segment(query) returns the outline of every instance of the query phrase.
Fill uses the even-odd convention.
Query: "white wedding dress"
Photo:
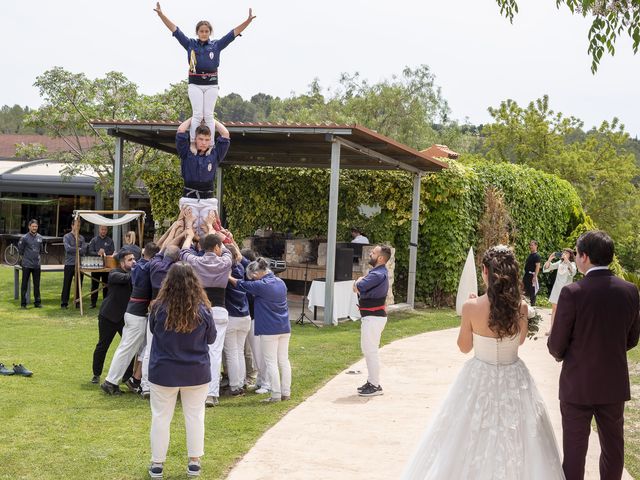
[[[417,449],[404,472],[402,479],[475,480],[503,479],[512,480],[545,480],[564,479],[557,444],[545,405],[526,366],[518,357],[519,336],[500,340],[473,333],[474,357],[465,364],[451,388],[443,404],[430,423]]]

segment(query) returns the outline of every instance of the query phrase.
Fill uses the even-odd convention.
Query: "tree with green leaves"
[[[119,72],[109,72],[102,78],[91,80],[82,73],[69,72],[57,66],[37,77],[35,85],[39,90],[43,103],[39,109],[30,112],[26,119],[26,124],[38,129],[55,138],[64,138],[69,150],[52,155],[64,162],[63,176],[71,176],[86,173],[97,175],[97,188],[104,193],[112,190],[115,156],[114,139],[104,132],[94,129],[91,125],[92,120],[124,120],[152,118],[156,119],[173,118],[177,116],[171,105],[162,102],[163,98],[146,96],[139,93],[136,85]],[[138,187],[137,183],[144,170],[155,164],[161,154],[157,151],[131,142],[126,142],[123,154],[123,193],[135,191]],[[88,135],[98,137],[98,142],[88,148],[81,138]]]
[[[637,226],[640,213],[640,204],[638,188],[634,181],[640,173],[633,151],[629,151],[629,135],[624,130],[624,126],[615,118],[610,122],[604,122],[596,129],[584,132],[582,122],[574,117],[567,117],[550,109],[548,96],[545,96],[522,107],[512,100],[503,101],[499,107],[488,109],[494,121],[482,128],[484,157],[494,162],[506,162],[524,165],[556,175],[570,182],[579,194],[586,213],[591,216],[598,226],[608,231],[624,249],[635,251],[640,248]],[[630,254],[623,259],[627,265],[635,269],[639,262],[629,263]]]
[[[588,33],[588,53],[592,57],[591,72],[595,73],[605,50],[611,55],[615,55],[615,45],[617,38],[623,34],[628,35],[632,41],[633,53],[637,53],[640,42],[640,0],[556,0],[556,5],[559,9],[562,4],[568,7],[572,14],[592,17],[592,24]],[[515,16],[518,12],[518,5],[517,0],[496,0],[500,8],[500,13],[512,23]]]

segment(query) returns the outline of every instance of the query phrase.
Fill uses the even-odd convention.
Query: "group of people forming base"
[[[292,376],[288,353],[291,330],[285,283],[273,274],[266,259],[253,257],[250,250],[240,251],[228,230],[217,231],[213,213],[209,214],[202,228],[207,232],[202,237],[196,234],[197,219],[187,206],[160,244],[148,242],[138,263],[126,249],[117,256],[119,264],[108,276],[109,294],[102,303],[98,316],[99,339],[93,355],[93,383],[99,383],[108,349],[117,332],[122,336],[101,389],[109,395],[122,395],[119,385],[123,380],[129,389],[150,399],[152,415],[151,436],[152,464],[149,472],[157,478],[162,472],[169,441],[169,428],[177,396],[180,394],[185,421],[190,468],[193,475],[199,468],[199,459],[204,452],[204,407],[218,405],[221,388],[221,368],[224,355],[230,396],[242,396],[247,389],[270,394],[263,402],[274,403],[290,399]],[[378,351],[381,333],[386,323],[385,301],[389,286],[386,265],[391,253],[390,247],[378,244],[370,254],[371,272],[354,282],[362,315],[362,347],[369,369],[368,382],[357,390],[363,396],[380,395]],[[258,372],[254,384],[248,374],[247,363]],[[245,352],[249,352],[253,361],[247,362]]]

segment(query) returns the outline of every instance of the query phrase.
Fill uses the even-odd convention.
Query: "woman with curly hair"
[[[554,433],[543,401],[526,366],[518,357],[518,348],[527,337],[527,306],[523,301],[517,261],[512,250],[507,246],[499,245],[486,250],[482,260],[482,277],[487,288],[483,296],[471,298],[463,305],[461,325],[457,343],[463,354],[474,350],[474,357],[465,364],[451,388],[439,411],[431,421],[417,449],[404,472],[402,479],[492,479],[496,478],[519,479],[564,479]]]
[[[152,415],[151,431],[150,435],[152,456],[149,474],[152,478],[162,478],[165,459],[169,444],[171,422],[179,392],[185,421],[188,457],[187,474],[192,477],[200,475],[200,458],[204,453],[204,432],[205,402],[211,377],[209,354],[209,345],[215,342],[216,332],[212,317],[210,303],[192,267],[180,262],[170,268],[157,297],[151,307],[149,317],[149,328],[153,335],[149,364],[150,399]]]

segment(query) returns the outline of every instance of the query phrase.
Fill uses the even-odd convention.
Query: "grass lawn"
[[[35,372],[32,378],[0,376],[0,479],[63,479],[82,478],[137,479],[148,478],[146,470],[150,456],[149,438],[150,414],[148,402],[130,393],[116,398],[104,395],[97,386],[90,383],[92,354],[97,338],[97,310],[91,310],[82,318],[76,309],[60,310],[59,303],[62,273],[47,273],[42,276],[43,309],[20,310],[18,300],[13,300],[13,269],[2,266],[0,270],[0,361],[6,365],[22,363]],[[202,464],[204,478],[223,478],[233,464],[247,452],[264,431],[335,375],[361,357],[359,346],[359,322],[347,322],[336,327],[316,329],[311,326],[293,326],[290,353],[293,372],[292,401],[262,406],[257,395],[249,394],[241,398],[222,398],[220,406],[206,411],[205,453]],[[452,310],[429,310],[411,314],[401,313],[391,317],[383,335],[383,343],[422,332],[458,326],[458,319]],[[165,478],[185,478],[186,454],[183,417],[178,406],[174,418]],[[106,359],[104,377],[117,343],[116,339]]]

